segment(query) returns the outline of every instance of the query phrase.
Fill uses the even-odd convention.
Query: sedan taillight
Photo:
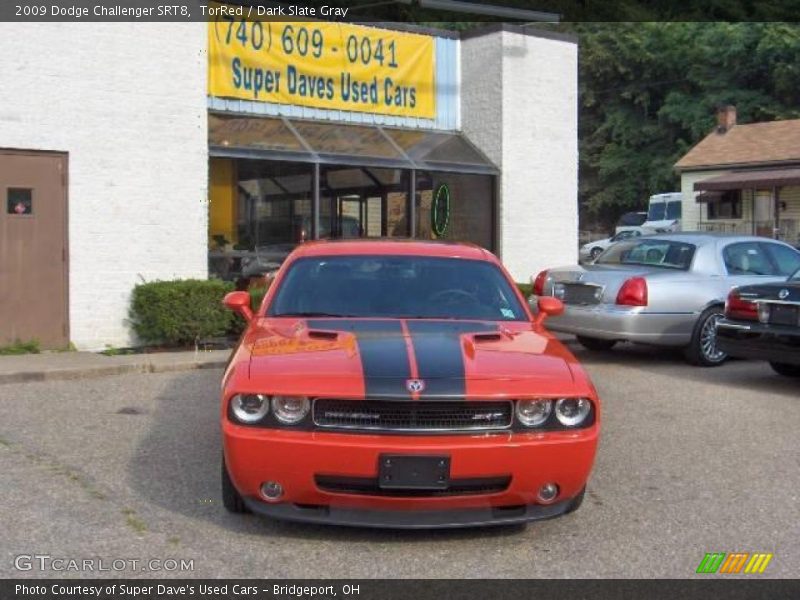
[[[634,277],[626,280],[621,287],[617,295],[616,302],[617,305],[633,306],[647,306],[648,302],[648,288],[646,280],[641,277]]]
[[[741,298],[738,290],[734,288],[729,294],[725,306],[725,317],[732,319],[736,319],[758,321],[758,309],[756,303]]]

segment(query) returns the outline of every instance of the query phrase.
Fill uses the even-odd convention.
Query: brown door
[[[0,149],[0,346],[19,341],[37,340],[42,348],[63,348],[68,344],[67,287],[67,253],[66,236],[67,214],[67,159],[66,154]]]

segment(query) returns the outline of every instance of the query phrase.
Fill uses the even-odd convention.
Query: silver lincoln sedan
[[[728,356],[716,347],[716,323],[723,315],[726,298],[733,287],[782,280],[800,267],[800,252],[788,244],[767,238],[701,232],[662,234],[613,244],[591,264],[554,268],[539,273],[533,281],[534,295],[553,295],[565,303],[564,315],[548,319],[548,328],[554,331],[575,334],[579,342],[590,350],[608,350],[621,341],[683,348],[688,362],[702,366],[715,366],[723,363]]]

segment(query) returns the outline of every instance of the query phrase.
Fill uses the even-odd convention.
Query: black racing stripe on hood
[[[408,321],[407,325],[412,341],[419,377],[424,381],[425,387],[419,397],[426,398],[444,396],[464,397],[465,393],[465,370],[463,350],[461,343],[461,334],[494,331],[498,330],[497,324],[480,322],[436,321]]]
[[[315,319],[307,321],[308,328],[336,331],[346,331],[355,335],[361,359],[364,379],[366,397],[386,396],[411,398],[405,383],[411,376],[408,352],[400,321],[392,320],[383,321],[334,319]]]

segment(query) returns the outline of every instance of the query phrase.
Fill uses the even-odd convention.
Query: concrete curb
[[[118,364],[77,366],[63,367],[55,366],[0,372],[0,385],[7,384],[65,380],[77,380],[135,373],[156,373],[177,372],[204,369],[223,368],[227,363],[227,358],[210,358],[206,360],[194,360],[194,353],[190,353],[193,357],[189,360],[175,360],[161,361],[148,359]]]

